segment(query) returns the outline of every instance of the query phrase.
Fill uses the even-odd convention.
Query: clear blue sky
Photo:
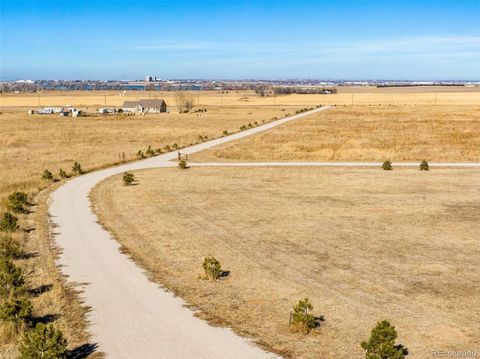
[[[296,1],[144,1],[97,1],[1,0],[1,79],[138,79],[149,73],[161,78],[261,79],[310,78],[335,79],[408,79],[416,80],[449,79],[479,80],[480,76],[480,0],[395,0],[344,1],[340,0]]]

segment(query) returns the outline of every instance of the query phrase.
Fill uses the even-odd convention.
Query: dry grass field
[[[34,321],[41,322],[53,322],[62,332],[64,336],[68,341],[68,348],[72,353],[71,358],[88,358],[93,359],[102,357],[101,353],[92,353],[96,345],[90,341],[85,314],[88,310],[77,299],[77,291],[82,289],[71,284],[67,284],[64,278],[58,270],[55,261],[57,251],[50,240],[50,232],[47,203],[47,199],[52,191],[62,183],[59,182],[38,194],[33,201],[31,208],[32,214],[20,216],[21,225],[29,231],[12,234],[23,245],[26,258],[18,260],[16,264],[22,268],[27,275],[26,286],[30,293],[30,299],[32,303]],[[0,323],[0,358],[9,359],[18,358],[18,344],[21,338],[21,330],[18,334]]]
[[[0,94],[0,209],[4,210],[6,196],[13,191],[25,191],[32,195],[46,185],[40,178],[42,171],[48,167],[56,176],[60,167],[69,172],[75,160],[87,171],[134,159],[137,151],[150,145],[157,148],[176,143],[181,146],[196,142],[199,136],[218,137],[226,130],[232,132],[249,123],[266,121],[293,113],[300,108],[321,104],[343,104],[360,103],[383,106],[340,107],[328,113],[327,125],[320,115],[250,138],[230,147],[223,147],[198,155],[197,159],[230,160],[278,160],[283,150],[283,160],[300,159],[340,159],[340,155],[353,159],[363,159],[381,155],[391,147],[387,140],[393,138],[396,152],[414,153],[416,148],[431,149],[431,143],[437,145],[442,156],[464,160],[478,160],[478,141],[480,92],[435,88],[436,92],[386,89],[357,90],[343,88],[338,95],[291,95],[263,98],[251,92],[195,92],[196,103],[208,108],[207,117],[177,113],[173,93],[131,91],[120,97],[118,91],[50,92],[39,94]],[[191,190],[185,192],[181,187],[190,188],[182,182],[167,196],[158,215],[164,216],[169,207],[173,212],[160,218],[163,228],[186,240],[198,239],[190,254],[180,252],[181,243],[169,242],[160,259],[172,248],[180,254],[161,272],[145,259],[140,259],[145,266],[153,271],[155,279],[180,293],[191,303],[202,307],[210,318],[235,327],[239,332],[252,334],[278,351],[307,358],[319,352],[333,357],[344,349],[339,343],[346,320],[334,327],[330,318],[336,310],[324,295],[302,289],[303,284],[312,284],[311,288],[320,288],[316,279],[302,279],[297,286],[289,276],[295,269],[286,269],[282,272],[278,265],[284,261],[267,263],[264,280],[261,273],[263,269],[250,260],[253,281],[249,280],[250,269],[241,266],[238,261],[245,260],[241,247],[236,249],[233,236],[241,234],[236,228],[231,235],[227,227],[238,217],[240,231],[257,228],[250,239],[257,242],[259,234],[269,242],[273,229],[259,214],[272,212],[249,196],[224,201],[235,201],[242,198],[241,207],[233,206],[231,214],[224,218],[219,209],[204,214],[202,209],[218,204],[210,199],[226,191],[225,185],[230,183],[233,189],[229,195],[242,195],[258,185],[249,177],[250,170],[221,170],[222,176],[215,175],[205,183],[191,182],[202,192],[191,198]],[[50,243],[46,202],[49,193],[60,181],[35,197],[31,215],[19,215],[22,228],[29,229],[16,235],[25,245],[30,258],[18,261],[18,265],[30,273],[27,284],[30,289],[46,289],[42,294],[36,291],[32,298],[35,317],[51,320],[64,331],[72,350],[89,342],[84,312],[77,300],[73,289],[66,286],[54,262],[56,251]],[[163,97],[172,108],[169,114],[138,116],[63,118],[57,115],[27,116],[25,110],[41,106],[75,106],[91,112],[101,106],[120,106],[124,101],[151,97]],[[311,295],[318,314],[325,314],[327,319],[321,331],[306,338],[289,333],[285,325],[285,310],[301,295]],[[196,281],[196,274],[182,285],[178,278],[185,278],[188,267],[197,273],[205,248],[210,246],[233,274],[220,285]],[[303,253],[292,250],[296,244],[284,241],[272,248],[288,251],[300,264],[316,255],[300,243]],[[353,149],[346,148],[339,138],[349,139],[353,130],[369,139],[370,132],[382,134],[379,142],[348,142]],[[8,338],[0,335],[0,357],[12,358],[16,356],[15,342],[19,338]],[[265,195],[277,191],[282,183],[278,171],[259,181],[264,181]],[[272,302],[256,288],[268,286],[279,278],[283,278],[274,292],[283,298],[279,302]],[[315,133],[308,147],[299,144],[309,132]],[[178,171],[164,171],[169,187]],[[174,214],[184,211],[193,212],[193,216],[179,220]],[[331,340],[337,344],[331,346],[332,355],[317,347],[320,342],[324,349]],[[234,254],[221,253],[227,246],[241,255],[235,263]],[[457,106],[420,106],[435,102],[439,103],[455,103]],[[454,205],[452,211],[466,217],[467,211]],[[217,294],[226,299],[225,303],[210,302]],[[183,207],[178,201],[197,203],[194,207]],[[252,329],[251,322],[265,320],[258,328]],[[393,137],[391,131],[400,129],[404,135]],[[177,265],[184,262],[186,266],[177,275]],[[249,221],[261,223],[269,228],[255,227]],[[271,136],[278,136],[279,131],[287,131],[271,143]],[[403,103],[411,105],[402,107],[382,105]],[[345,275],[335,264],[331,271]],[[207,169],[191,169],[196,173],[208,173]],[[224,184],[222,174],[233,173]],[[448,172],[431,172],[450,178]],[[216,293],[219,288],[229,288],[228,292]],[[370,327],[377,318],[371,317],[367,323]],[[268,334],[270,330],[279,337],[275,340]],[[300,342],[294,345],[291,338],[300,338]],[[446,331],[452,325],[447,317]],[[156,236],[156,228],[151,230],[152,238]],[[473,172],[457,183],[468,180]],[[145,186],[135,186],[135,190],[143,190]],[[238,298],[238,289],[246,292]],[[425,134],[419,142],[417,133]],[[315,275],[322,273],[312,266]],[[388,127],[382,132],[381,128],[386,122]],[[285,235],[291,235],[293,230],[286,230]],[[471,330],[464,334],[468,341]],[[366,335],[364,330],[355,340]],[[153,209],[148,202],[146,212]],[[265,138],[265,143],[259,144],[260,138]],[[344,345],[354,345],[352,339]],[[198,255],[193,261],[189,254]],[[242,287],[235,285],[240,278]],[[424,114],[423,122],[417,114]],[[343,112],[346,119],[337,116]]]
[[[390,106],[386,107],[360,106],[337,107],[282,126],[265,133],[205,151],[191,157],[197,161],[268,161],[272,160],[283,161],[301,160],[348,161],[383,161],[387,159],[394,161],[420,161],[424,159],[431,161],[480,161],[480,106],[456,106]]]
[[[125,161],[134,159],[138,150],[145,150],[150,145],[155,149],[176,143],[181,146],[196,142],[199,136],[207,136],[211,138],[221,136],[224,130],[231,132],[238,131],[240,126],[256,122],[269,121],[276,116],[284,116],[285,112],[280,108],[252,106],[248,108],[226,107],[209,109],[205,117],[198,117],[195,113],[185,114],[174,113],[140,116],[118,116],[75,118],[64,118],[57,115],[37,115],[31,116],[21,113],[5,113],[0,115],[0,141],[2,149],[0,153],[0,171],[2,175],[0,183],[0,204],[4,204],[5,197],[13,191],[20,190],[33,193],[44,184],[40,174],[47,168],[56,175],[61,167],[68,172],[74,161],[78,161],[86,171],[109,165],[123,160],[122,154],[125,153]]]
[[[207,117],[199,117],[195,114],[180,114],[176,113],[140,116],[118,116],[75,118],[63,118],[57,115],[41,115],[29,116],[22,112],[3,112],[0,116],[0,141],[1,145],[0,160],[0,214],[4,212],[7,196],[14,191],[26,191],[35,204],[30,215],[19,215],[21,227],[29,231],[16,234],[32,257],[17,262],[29,274],[28,285],[29,289],[46,288],[46,292],[32,297],[35,317],[50,319],[62,330],[69,341],[69,348],[74,349],[88,342],[84,312],[77,300],[73,289],[65,285],[54,261],[56,253],[50,241],[46,202],[50,188],[34,198],[39,189],[48,185],[40,177],[44,169],[50,169],[57,178],[60,167],[70,173],[74,160],[80,162],[85,171],[135,159],[138,149],[145,151],[149,144],[156,148],[177,143],[180,147],[198,141],[198,136],[219,137],[225,129],[230,132],[237,131],[240,126],[255,122],[268,121],[273,117],[286,115],[280,108],[251,106],[251,107],[224,107],[208,108]],[[17,356],[16,347],[19,338],[0,326],[0,357],[13,358]]]
[[[480,346],[480,269],[477,262],[480,255],[480,170],[438,169],[423,173],[415,169],[387,171],[376,169],[333,169],[305,167],[301,168],[207,168],[143,170],[135,173],[139,185],[124,187],[120,176],[109,178],[94,189],[92,197],[101,222],[110,230],[130,255],[147,269],[153,279],[177,293],[190,304],[200,308],[208,319],[234,328],[237,332],[255,337],[259,342],[287,356],[298,358],[361,358],[363,353],[359,343],[367,338],[376,321],[386,318],[392,321],[399,332],[399,342],[408,346],[411,358],[428,358],[433,350],[478,350]],[[325,316],[322,326],[306,336],[290,332],[288,326],[289,311],[294,302],[308,296],[314,305],[313,314]],[[201,280],[203,258],[209,255],[217,257],[230,275],[216,282]]]
[[[480,88],[452,87],[385,88],[361,87],[340,87],[338,93],[329,95],[297,94],[262,97],[252,91],[198,91],[190,92],[195,101],[195,105],[206,106],[240,106],[244,107],[255,106],[309,106],[321,104],[338,105],[437,105],[480,105]],[[170,107],[176,106],[174,92],[149,91],[128,91],[124,94],[120,91],[46,91],[41,93],[21,94],[0,94],[0,106],[6,110],[18,108],[27,109],[42,106],[75,106],[88,111],[94,111],[97,107],[110,106],[121,106],[126,100],[138,100],[144,98],[164,98]]]

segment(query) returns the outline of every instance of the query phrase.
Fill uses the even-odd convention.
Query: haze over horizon
[[[251,1],[110,1],[20,1],[1,0],[0,78],[4,80],[25,79],[140,79],[149,74],[162,78],[221,79],[341,79],[360,80],[364,79],[433,80],[478,80],[480,72],[480,30],[480,1],[462,0],[416,1],[346,1],[264,1],[260,3]]]

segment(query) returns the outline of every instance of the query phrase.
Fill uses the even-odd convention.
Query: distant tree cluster
[[[16,82],[14,83],[4,83],[0,85],[0,93],[10,93],[14,92],[31,93],[37,92],[41,90],[42,89],[39,85],[35,83],[23,82]]]
[[[261,97],[277,95],[294,94],[324,94],[337,93],[337,89],[333,87],[301,87],[291,86],[273,87],[269,87],[265,85],[260,85],[262,86],[258,86],[254,89],[256,94],[259,94]]]
[[[277,94],[312,94],[333,93],[337,93],[337,89],[333,87],[275,87],[273,89],[276,95]]]
[[[274,95],[275,93],[273,89],[265,85],[258,86],[260,87],[255,88],[255,93],[260,95],[261,97],[270,96]]]
[[[194,105],[194,97],[190,94],[183,92],[177,92],[175,95],[175,101],[179,110],[180,113],[186,113],[193,109]]]

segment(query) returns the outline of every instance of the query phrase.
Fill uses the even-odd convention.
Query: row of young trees
[[[64,169],[60,168],[58,172],[58,177],[61,179],[65,179],[70,177],[71,176],[80,175],[84,173],[81,164],[75,161],[72,167],[72,173],[68,174]],[[50,170],[46,169],[45,169],[41,176],[44,181],[51,182],[56,181],[56,179],[54,175]]]
[[[17,261],[23,260],[27,257],[22,244],[19,239],[21,229],[18,223],[18,217],[7,211],[0,220],[0,230],[2,234],[0,241],[0,319],[3,333],[7,332],[14,336],[22,335],[19,350],[21,359],[35,359],[46,358],[57,359],[66,357],[67,349],[67,343],[61,332],[52,325],[43,323],[34,316],[34,310],[30,298],[30,292],[27,287],[28,275],[17,265]],[[23,192],[14,192],[8,196],[7,208],[17,214],[24,214],[28,213],[30,205],[27,194]]]
[[[382,169],[385,170],[389,170],[387,171],[393,170],[392,162],[390,160],[386,160],[382,165]],[[429,171],[429,165],[427,161],[425,160],[424,160],[420,163],[419,167],[420,171]]]
[[[34,309],[30,298],[31,292],[27,287],[27,275],[16,262],[28,258],[21,243],[18,238],[21,237],[22,232],[17,215],[28,214],[30,205],[27,193],[17,191],[10,194],[7,200],[7,210],[0,219],[0,230],[3,234],[0,240],[0,319],[3,330],[9,331],[12,336],[22,336],[19,346],[20,358],[25,359],[58,359],[67,357],[67,342],[61,331],[55,328],[53,324],[44,323],[34,316]],[[62,180],[73,175],[80,175],[85,172],[79,162],[75,162],[72,167],[70,175],[64,170],[59,168],[58,175]],[[42,179],[51,182],[56,180],[52,172],[47,169],[41,175]]]

